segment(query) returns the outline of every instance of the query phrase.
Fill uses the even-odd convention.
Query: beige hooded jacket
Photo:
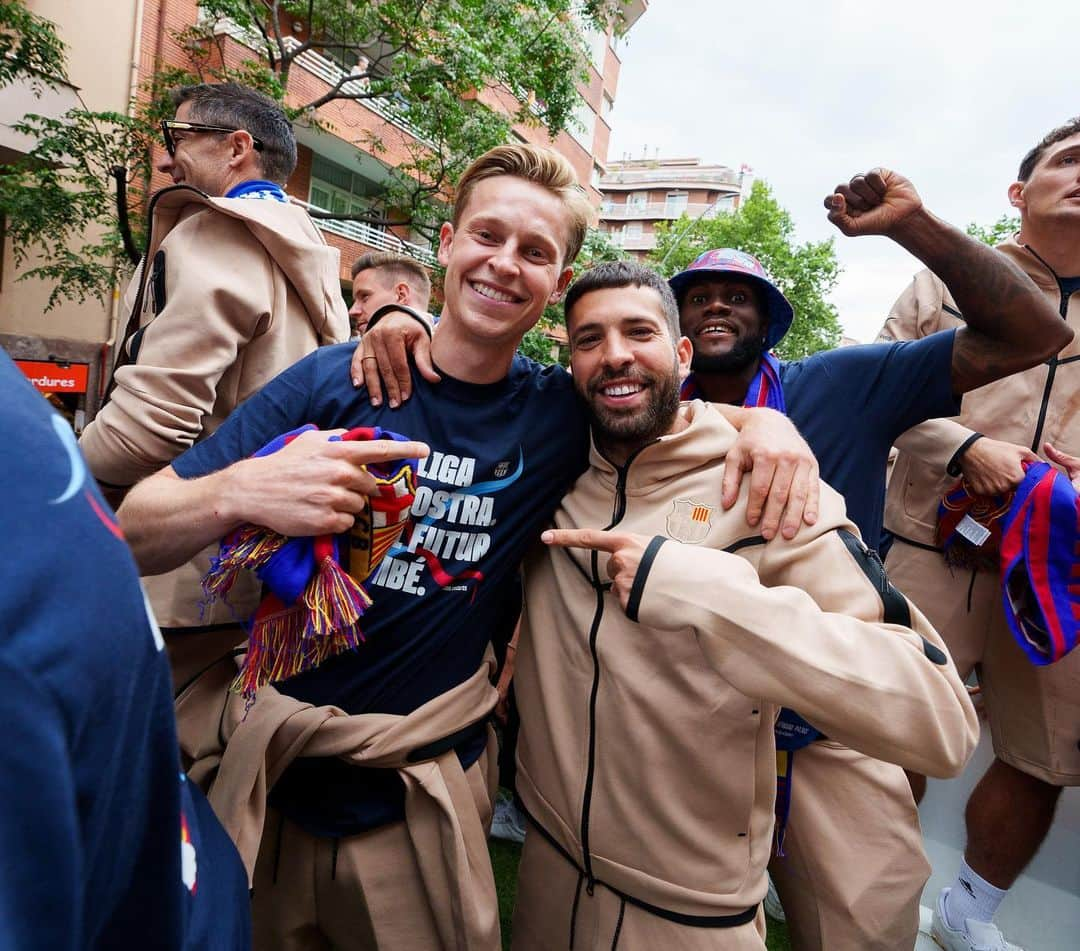
[[[1040,451],[1047,440],[1066,453],[1080,454],[1080,293],[1065,297],[1052,270],[1030,249],[1010,238],[996,249],[1019,265],[1057,307],[1062,316],[1078,333],[1072,343],[1048,362],[989,384],[964,395],[961,414],[951,419],[930,420],[906,432],[897,443],[899,451],[890,480],[885,512],[885,528],[906,540],[936,547],[938,503],[959,476],[946,471],[955,454],[975,432]],[[877,339],[884,341],[915,339],[963,325],[963,318],[942,281],[924,269],[895,304]]]
[[[125,488],[165,466],[186,449],[215,430],[234,408],[273,377],[319,346],[348,339],[348,319],[338,279],[339,251],[328,246],[305,212],[297,206],[270,200],[212,198],[189,186],[173,186],[156,194],[151,203],[147,252],[129,292],[133,318],[109,399],[81,435],[80,446],[97,480]],[[216,608],[206,617],[199,616],[199,582],[207,562],[205,554],[188,565],[150,581],[151,600],[161,626],[180,627],[234,620],[228,609]],[[254,605],[254,588],[237,594],[233,601],[241,612]]]
[[[737,433],[715,409],[697,400],[682,407],[690,426],[642,449],[618,470],[593,449],[590,467],[566,496],[554,521],[559,528],[603,528],[654,536],[638,571],[626,613],[610,591],[605,556],[573,549],[537,551],[527,564],[525,612],[514,683],[522,716],[517,787],[528,811],[545,834],[584,875],[661,915],[708,924],[745,913],[764,897],[772,834],[776,771],[773,723],[781,705],[795,708],[833,739],[868,755],[939,777],[960,772],[979,736],[975,712],[938,635],[919,612],[887,583],[879,561],[863,547],[838,495],[823,485],[818,525],[766,543],[745,524],[746,480],[740,501],[726,513],[720,504],[723,459]]]

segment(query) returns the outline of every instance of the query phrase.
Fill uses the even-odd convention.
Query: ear
[[[1023,209],[1025,205],[1023,194],[1025,183],[1020,181],[1015,181],[1008,187],[1008,195],[1010,203],[1013,207]]]
[[[561,299],[567,288],[574,274],[572,267],[567,267],[561,273],[559,277],[555,288],[548,299],[548,304],[556,304]]]
[[[444,267],[448,266],[453,241],[454,231],[452,224],[449,222],[444,222],[440,229],[439,244],[437,255],[438,262]]]
[[[237,168],[249,161],[256,161],[256,155],[253,138],[250,133],[245,130],[237,130],[229,135],[230,149],[230,158],[228,163],[231,168]]]
[[[408,305],[410,299],[411,289],[407,282],[402,281],[397,283],[394,288],[396,303]]]
[[[679,377],[680,381],[685,380],[690,371],[693,354],[693,346],[690,340],[686,336],[681,336],[676,345],[676,354]]]

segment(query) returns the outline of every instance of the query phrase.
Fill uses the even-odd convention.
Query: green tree
[[[757,257],[793,305],[795,318],[792,328],[775,350],[785,359],[794,359],[838,345],[841,331],[836,309],[825,297],[835,284],[840,271],[832,240],[796,244],[793,239],[794,225],[790,215],[776,200],[766,181],[756,180],[749,196],[735,211],[720,214],[715,217],[691,219],[685,215],[677,222],[657,225],[657,243],[649,262],[668,277],[684,269],[700,254],[712,248],[731,247],[750,253]]]
[[[335,216],[380,225],[399,225],[434,238],[454,182],[471,158],[490,147],[510,140],[512,124],[546,125],[552,136],[572,123],[588,59],[581,24],[603,30],[620,23],[624,0],[283,0],[201,0],[199,22],[174,35],[187,55],[185,68],[161,68],[137,102],[134,117],[77,109],[58,122],[30,115],[17,127],[39,143],[27,160],[0,168],[0,207],[25,263],[31,254],[47,262],[29,273],[56,282],[51,303],[106,292],[123,264],[108,176],[113,166],[122,165],[136,191],[149,182],[150,141],[156,136],[156,121],[172,111],[165,94],[169,87],[189,82],[234,80],[252,85],[283,101],[293,67],[314,52],[340,66],[341,76],[316,98],[299,102],[291,94],[287,110],[294,119],[318,128],[317,107],[335,100],[365,101],[416,133],[407,143],[408,158],[389,171],[385,192],[364,213]],[[57,78],[64,79],[63,49],[52,24],[26,13],[24,0],[0,0],[0,37],[16,55],[14,75],[38,81],[40,61],[50,63]],[[224,55],[229,35],[239,35],[253,53],[238,64]],[[369,134],[359,145],[377,156],[387,153],[388,144]],[[79,239],[97,224],[107,231],[104,240],[88,242]],[[489,105],[497,94],[514,105],[512,116]]]
[[[50,21],[29,11],[22,0],[0,0],[0,88],[20,78],[30,82],[39,96],[43,87],[52,86],[63,77],[65,65],[64,45],[57,35]]]
[[[966,229],[967,234],[991,246],[996,246],[1018,231],[1020,227],[1020,217],[1005,214],[987,228],[975,222],[970,223]]]
[[[47,310],[64,298],[75,300],[110,292],[125,262],[120,234],[115,226],[116,210],[109,186],[112,169],[136,168],[148,156],[147,141],[138,122],[122,114],[89,111],[79,96],[80,105],[58,120],[31,114],[11,127],[34,138],[37,144],[29,156],[12,164],[0,166],[0,207],[17,266],[36,259],[43,262],[21,274],[53,282]],[[29,11],[22,0],[0,0],[0,86],[23,81],[39,99],[46,89],[66,85],[66,50],[52,22]]]
[[[536,325],[526,333],[519,348],[522,353],[543,364],[559,363],[564,366],[568,365],[568,349],[558,345],[549,332],[565,325],[562,304],[548,306]],[[605,262],[625,259],[629,256],[611,241],[608,235],[597,230],[589,230],[574,265],[575,278],[593,266]]]

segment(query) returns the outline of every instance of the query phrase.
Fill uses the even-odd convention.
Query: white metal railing
[[[730,208],[734,201],[735,195],[731,195],[726,206],[723,197],[719,202],[708,203],[690,203],[681,206],[671,205],[662,202],[639,204],[624,204],[601,207],[599,215],[602,219],[625,220],[635,220],[648,218],[677,219],[684,213],[692,217],[711,218]]]
[[[331,59],[309,48],[298,55],[294,62],[333,87],[349,74]],[[369,97],[358,101],[393,125],[421,141],[426,141],[419,130],[404,117],[404,107],[382,97]],[[230,19],[222,18],[215,23],[215,33],[228,35],[260,56],[264,45],[262,39],[257,33],[245,29]],[[368,85],[366,79],[357,79],[343,84],[341,88],[348,95],[360,95],[367,93]],[[284,36],[281,42],[291,51],[302,44],[294,36]]]
[[[601,180],[602,187],[638,184],[648,184],[654,187],[662,187],[668,183],[676,183],[688,186],[716,184],[739,186],[741,178],[740,174],[731,169],[715,170],[705,170],[697,166],[682,168],[657,165],[651,168],[630,170],[611,167],[614,163],[608,163],[608,170]]]
[[[407,254],[428,266],[433,266],[436,262],[435,255],[430,248],[406,241],[391,232],[381,230],[365,222],[349,220],[314,218],[312,219],[319,228],[379,250],[392,251]],[[290,196],[292,202],[308,210],[329,213],[327,210]]]
[[[656,246],[656,232],[643,232],[636,234],[627,234],[623,229],[603,232],[614,246],[628,250],[650,250]]]

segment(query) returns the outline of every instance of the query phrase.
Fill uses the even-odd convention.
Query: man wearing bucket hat
[[[681,329],[694,345],[692,372],[684,385],[683,397],[776,408],[790,415],[817,456],[822,477],[845,497],[849,516],[873,548],[880,544],[887,457],[893,440],[917,422],[956,412],[960,395],[999,377],[1035,365],[1072,336],[1033,284],[1016,267],[928,212],[908,180],[880,168],[838,187],[825,201],[831,219],[846,235],[882,234],[890,237],[944,276],[968,319],[965,327],[915,342],[836,349],[794,362],[782,362],[769,352],[790,328],[794,315],[790,304],[755,257],[734,249],[708,250],[670,281],[680,307]],[[778,853],[769,867],[784,903],[795,949],[893,949],[913,947],[917,931],[919,898],[928,873],[915,806],[903,771],[832,743],[791,711],[783,711],[776,738],[786,766],[778,777]]]
[[[999,570],[951,570],[943,558],[937,528],[939,504],[960,475],[976,494],[1010,493],[1025,478],[1025,465],[1044,459],[1063,465],[1048,443],[1067,453],[1080,454],[1080,418],[1076,404],[1080,375],[1080,345],[1066,340],[1043,364],[987,387],[965,401],[959,417],[928,422],[903,437],[886,504],[885,524],[897,539],[889,554],[888,568],[896,583],[919,603],[945,637],[962,675],[977,666],[996,758],[971,795],[966,810],[967,846],[959,875],[937,901],[934,935],[946,949],[1008,948],[992,920],[999,903],[1046,839],[1063,786],[1080,786],[1080,654],[1074,653],[1054,664],[1034,666],[1011,633],[1004,608]],[[1038,287],[1063,330],[1080,325],[1080,120],[1079,116],[1050,132],[1025,155],[1007,194],[1021,221],[1020,231],[996,247],[994,253],[1022,268]],[[955,326],[971,316],[936,266],[918,274],[896,303],[882,330],[881,339],[918,339]]]

